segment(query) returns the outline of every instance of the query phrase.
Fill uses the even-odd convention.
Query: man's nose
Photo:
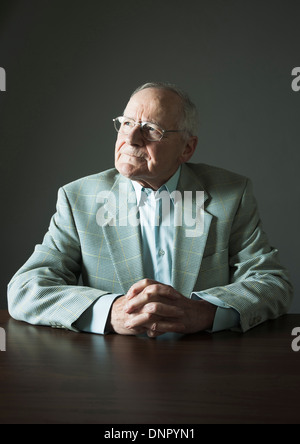
[[[126,137],[126,143],[128,143],[130,145],[135,145],[142,146],[144,143],[144,139],[142,134],[141,129],[139,125],[135,125],[131,130]]]

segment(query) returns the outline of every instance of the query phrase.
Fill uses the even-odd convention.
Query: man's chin
[[[143,177],[142,170],[138,168],[134,165],[130,163],[123,163],[117,162],[115,166],[121,175],[129,179],[133,180],[141,177],[142,175]]]

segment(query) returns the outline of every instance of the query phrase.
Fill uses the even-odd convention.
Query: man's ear
[[[185,163],[189,161],[193,155],[197,146],[198,142],[198,137],[196,136],[190,136],[186,143],[184,150],[180,158],[181,163]]]

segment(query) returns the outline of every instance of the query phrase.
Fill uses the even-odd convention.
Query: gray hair
[[[149,88],[162,89],[166,90],[171,91],[176,94],[181,98],[182,104],[182,118],[179,123],[181,128],[185,130],[188,134],[193,136],[197,135],[199,126],[199,116],[197,108],[193,102],[189,98],[188,94],[175,85],[167,82],[150,82],[144,84],[139,87],[132,93],[131,97],[140,91]]]

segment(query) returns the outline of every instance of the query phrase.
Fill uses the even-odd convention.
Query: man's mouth
[[[124,154],[128,156],[138,158],[145,159],[145,155],[143,153],[133,152],[135,151],[123,150],[122,149],[121,154]]]

